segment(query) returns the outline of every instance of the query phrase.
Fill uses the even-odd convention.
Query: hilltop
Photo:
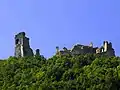
[[[36,49],[36,53],[34,54],[29,44],[29,38],[25,36],[25,32],[21,32],[16,35],[15,36],[15,56],[11,57],[5,60],[0,60],[0,90],[87,90],[116,90],[120,89],[120,57],[116,57],[114,49],[112,47],[112,43],[107,41],[104,41],[102,46],[100,48],[96,47],[93,47],[93,42],[89,45],[83,45],[79,44],[75,45],[72,49],[68,49],[65,47],[61,51],[57,45],[56,49],[56,53],[51,58],[47,59],[42,55],[40,53],[39,49]]]

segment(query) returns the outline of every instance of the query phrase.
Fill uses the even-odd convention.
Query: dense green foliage
[[[51,58],[50,57],[47,61],[44,57],[39,56],[33,57],[31,57],[18,58],[12,57],[8,58],[8,60],[1,60],[0,63],[0,90],[119,90],[120,86],[120,58],[118,57],[111,57],[95,55],[87,54],[89,55],[79,55],[72,57],[74,56],[64,56],[60,57],[54,56]]]

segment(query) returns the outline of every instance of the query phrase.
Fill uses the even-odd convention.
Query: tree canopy
[[[42,56],[28,57],[18,58],[14,57],[10,57],[6,60],[1,60],[0,63],[0,90],[119,90],[120,88],[120,58],[118,57],[111,57],[103,56],[92,54],[85,54],[87,55],[83,55],[69,56],[70,55],[65,56],[57,57],[59,56],[54,56],[48,59],[47,59]]]

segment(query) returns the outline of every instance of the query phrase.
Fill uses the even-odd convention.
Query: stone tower
[[[36,54],[34,55],[39,56],[40,56],[40,50],[38,49],[36,49]]]
[[[25,32],[21,32],[16,35],[15,36],[15,57],[20,57],[29,56],[33,56],[33,52],[31,48],[30,49],[29,40],[30,39],[25,36]]]
[[[56,48],[57,54],[59,51],[59,47],[57,45]]]
[[[107,52],[108,48],[108,41],[105,41],[103,42],[104,52]]]
[[[92,47],[93,47],[93,43],[91,41],[89,46]]]

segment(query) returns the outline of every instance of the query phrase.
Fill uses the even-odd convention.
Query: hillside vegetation
[[[1,60],[0,63],[0,90],[119,90],[120,88],[120,58],[118,57],[111,57],[95,55],[91,54],[86,54],[88,55],[79,55],[72,57],[74,56],[64,56],[60,57],[54,56],[51,58],[50,57],[47,61],[44,57],[39,56],[31,57],[17,58],[13,57],[9,57],[8,60]]]

